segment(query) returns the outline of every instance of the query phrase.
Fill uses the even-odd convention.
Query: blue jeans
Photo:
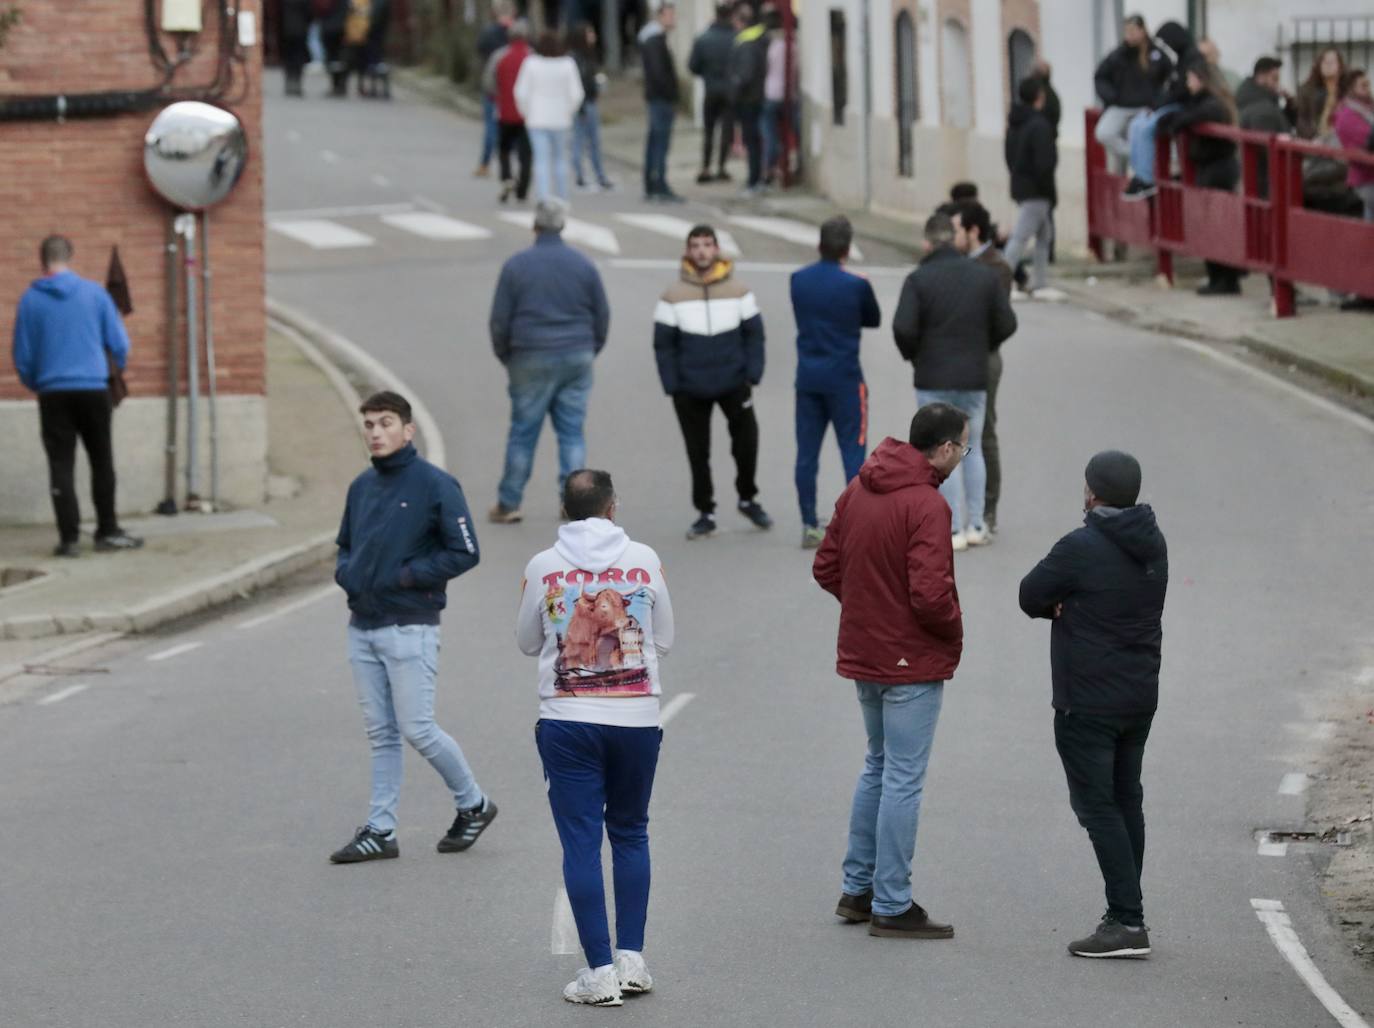
[[[609,185],[609,179],[604,169],[601,151],[599,110],[596,101],[587,101],[579,112],[575,120],[572,150],[572,162],[575,180],[579,186],[584,184],[583,167],[583,159],[584,149],[589,155],[591,166],[598,183],[603,186]]]
[[[440,635],[438,625],[408,625],[366,630],[350,626],[347,633],[349,658],[371,749],[372,781],[368,825],[385,834],[396,827],[395,813],[402,781],[402,737],[412,745],[440,775],[451,792],[457,809],[468,809],[482,803],[483,795],[458,744],[434,722],[434,698]]]
[[[545,200],[555,196],[565,202],[569,201],[569,148],[571,129],[527,129],[531,145],[535,194],[537,200]]]
[[[593,381],[593,350],[589,348],[570,351],[528,351],[514,353],[507,363],[512,414],[503,475],[498,488],[498,501],[507,510],[519,509],[531,472],[536,444],[546,416],[551,419],[559,447],[559,492],[571,472],[586,465],[586,449],[583,431],[589,395]]]
[[[1155,184],[1155,166],[1157,125],[1163,116],[1180,108],[1180,104],[1167,104],[1155,110],[1142,114],[1131,121],[1128,128],[1131,171],[1134,176],[1147,184]]]
[[[969,440],[970,452],[940,488],[952,511],[952,533],[960,533],[967,527],[983,530],[986,493],[986,466],[982,449],[982,442],[987,400],[987,391],[941,390],[920,390],[916,391],[918,407],[934,402],[948,403],[964,411],[969,417]]]
[[[795,481],[803,526],[815,527],[819,525],[816,507],[817,477],[820,451],[827,425],[833,425],[843,464],[846,484],[857,475],[865,459],[867,416],[867,387],[861,380],[855,387],[823,393],[796,391],[795,431],[797,450]]]
[[[655,195],[667,192],[666,165],[675,113],[675,105],[666,101],[649,100],[648,105],[648,128],[644,164],[644,190],[647,195]]]
[[[942,701],[943,682],[884,686],[868,682],[855,682],[867,737],[865,763],[856,788],[851,812],[848,847],[843,866],[843,892],[856,896],[873,889],[873,913],[884,916],[902,915],[912,904],[911,871],[925,776]]]
[[[489,164],[496,150],[498,138],[498,108],[496,98],[485,93],[482,97],[482,109],[484,129],[480,165],[485,167]]]
[[[630,728],[578,722],[541,719],[536,725],[535,736],[548,787],[549,802],[562,848],[564,882],[589,968],[612,964],[601,855],[603,829],[611,841],[618,949],[643,951],[651,872],[648,833],[648,810],[663,732],[660,728]]]

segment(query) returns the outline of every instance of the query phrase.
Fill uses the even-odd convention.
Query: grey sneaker
[[[770,529],[774,523],[771,518],[758,503],[754,500],[745,501],[740,500],[736,509],[756,527],[762,530]]]
[[[1091,936],[1070,943],[1068,950],[1072,955],[1090,958],[1143,958],[1149,956],[1151,952],[1148,930],[1145,926],[1130,927],[1122,924],[1114,917],[1106,915]]]
[[[817,526],[804,526],[801,538],[801,548],[805,550],[813,550],[819,548],[823,541],[825,536],[825,530]]]

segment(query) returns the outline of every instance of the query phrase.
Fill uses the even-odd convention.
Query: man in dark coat
[[[728,3],[719,3],[716,8],[716,19],[694,42],[688,63],[688,71],[702,79],[704,88],[703,113],[704,124],[702,165],[697,181],[702,184],[717,181],[729,181],[730,177],[725,168],[734,135],[730,73],[734,46],[735,31],[731,23],[732,9]],[[711,171],[713,144],[717,133],[717,125],[719,129],[718,171],[714,175]]]
[[[667,36],[676,24],[676,7],[671,0],[661,0],[654,18],[645,25],[637,36],[643,73],[643,85],[648,117],[643,175],[644,181],[644,200],[651,202],[681,202],[682,198],[671,189],[666,180],[667,160],[676,108],[680,98],[680,88]]]
[[[1018,205],[1018,218],[1005,251],[1005,260],[1014,270],[1031,239],[1035,240],[1032,274],[1028,291],[1050,298],[1054,295],[1046,292],[1049,257],[1053,234],[1052,211],[1058,200],[1055,176],[1058,155],[1054,129],[1044,114],[1047,97],[1045,81],[1033,76],[1022,81],[1018,89],[1019,103],[1010,110],[1004,144],[1006,165],[1010,173],[1011,197]]]
[[[1087,957],[1142,957],[1151,953],[1140,887],[1145,843],[1141,773],[1144,750],[1157,704],[1162,640],[1162,617],[1168,578],[1167,546],[1150,505],[1138,504],[1142,470],[1134,457],[1116,450],[1096,454],[1086,466],[1084,491],[1085,525],[1063,537],[1020,584],[1020,606],[1029,617],[1052,619],[1051,648],[1055,740],[1067,778],[1071,806],[1092,842],[1106,887],[1107,911],[1094,933],[1069,945],[1071,954]]]
[[[1242,129],[1272,133],[1290,133],[1294,132],[1293,101],[1283,95],[1281,83],[1282,60],[1264,55],[1255,62],[1252,76],[1244,81],[1236,92],[1235,101],[1239,116],[1239,125]],[[1258,154],[1257,183],[1260,196],[1267,197],[1269,190],[1269,172],[1266,152],[1261,149]]]
[[[280,11],[279,32],[279,48],[285,76],[285,95],[298,97],[303,95],[302,81],[304,68],[309,61],[307,40],[311,17],[311,0],[284,0]]]
[[[732,52],[731,75],[733,111],[739,125],[748,160],[748,175],[744,192],[751,194],[761,189],[763,176],[763,142],[760,123],[767,72],[767,51],[769,43],[766,25],[756,18],[753,6],[745,0],[736,5],[733,24],[737,32]]]

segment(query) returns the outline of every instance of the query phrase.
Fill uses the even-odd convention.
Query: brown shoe
[[[873,893],[871,889],[861,894],[857,895],[842,893],[835,912],[837,916],[851,923],[858,923],[870,921]]]
[[[473,177],[478,178],[485,178],[489,176],[490,170],[488,164],[479,164],[473,172]]]
[[[914,902],[904,913],[894,916],[872,915],[868,931],[871,936],[880,937],[918,939],[945,939],[954,937],[953,925],[932,921],[925,910]]]
[[[498,503],[488,511],[489,521],[496,524],[515,524],[523,521],[523,513],[518,509],[508,509]]]

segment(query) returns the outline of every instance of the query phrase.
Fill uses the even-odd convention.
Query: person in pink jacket
[[[1368,73],[1360,68],[1347,73],[1345,96],[1333,115],[1333,127],[1344,148],[1374,153],[1374,98],[1371,94],[1371,81]],[[1351,161],[1349,165],[1347,183],[1360,197],[1364,206],[1365,221],[1374,221],[1374,164]]]

